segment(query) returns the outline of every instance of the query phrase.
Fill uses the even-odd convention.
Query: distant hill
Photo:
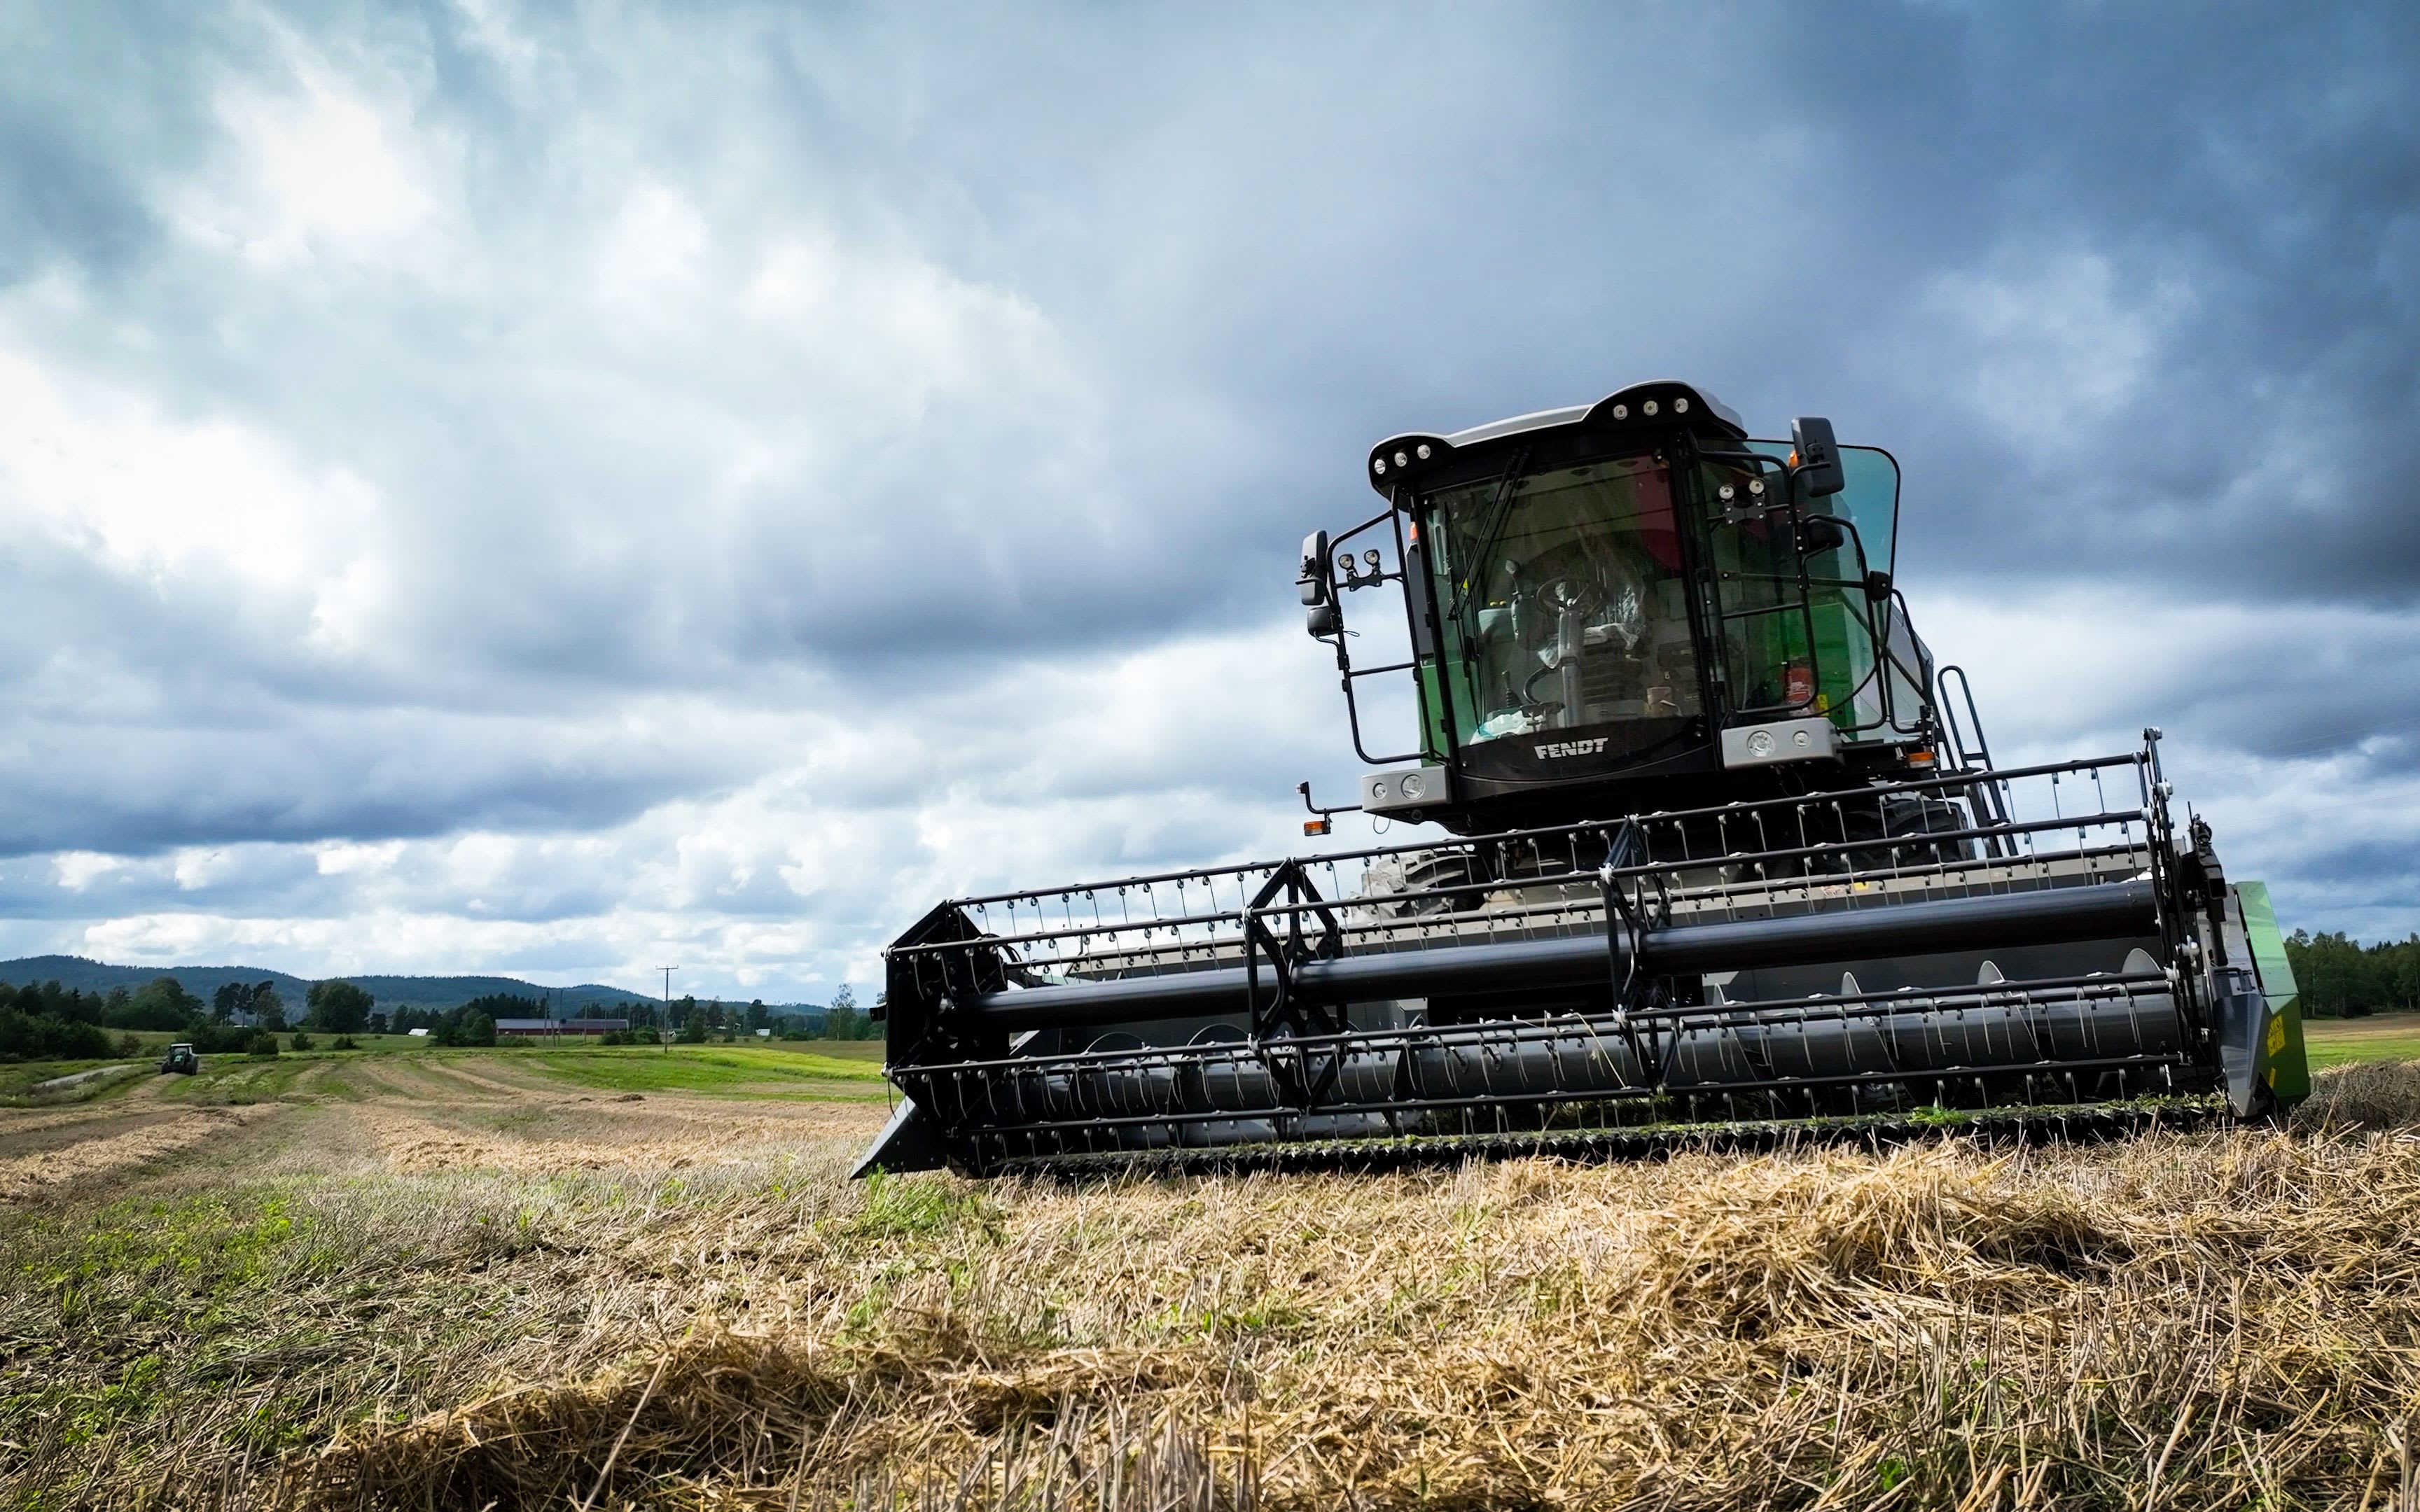
[[[628,1003],[656,1001],[650,995],[596,983],[554,989],[503,976],[427,977],[389,975],[360,975],[344,978],[370,993],[380,1007],[392,1009],[408,1007],[447,1009],[478,996],[506,995],[541,999],[551,997],[559,1011],[582,1011]]]
[[[0,980],[14,984],[58,980],[65,989],[103,994],[119,985],[134,991],[159,976],[172,976],[188,991],[207,1002],[224,983],[273,981],[291,1012],[298,1011],[310,985],[309,980],[271,969],[242,966],[135,966],[112,964],[75,956],[45,955],[0,962]],[[380,1009],[449,1009],[477,996],[503,994],[543,999],[551,996],[558,1011],[568,1013],[656,1000],[648,995],[599,984],[551,988],[502,976],[458,976],[355,975],[345,978],[370,993]],[[770,1005],[782,1010],[799,1011],[809,1005]]]
[[[46,955],[0,962],[0,980],[15,985],[56,980],[67,990],[103,994],[121,985],[132,992],[163,974],[176,978],[187,990],[207,1002],[224,983],[274,981],[281,997],[289,1004],[300,1004],[310,984],[309,980],[270,969],[234,966],[143,967],[116,965],[76,956]]]

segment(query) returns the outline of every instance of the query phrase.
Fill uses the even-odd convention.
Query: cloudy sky
[[[0,0],[0,950],[344,972],[491,970],[646,988],[666,961],[697,991],[819,999],[939,895],[1290,848],[1296,780],[1340,789],[1355,771],[1325,651],[1301,637],[1289,560],[1303,532],[1367,513],[1358,464],[1374,438],[1591,399],[1643,376],[1692,378],[1774,435],[1803,411],[1898,454],[1908,480],[1900,571],[1933,647],[1970,667],[2004,761],[2121,750],[2149,722],[2236,873],[2270,877],[2288,924],[2399,937],[2420,922],[2420,12],[2412,8],[2069,5],[908,7],[511,4],[133,6]]]

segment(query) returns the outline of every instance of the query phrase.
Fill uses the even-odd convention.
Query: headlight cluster
[[[1650,399],[1640,403],[1639,409],[1642,416],[1648,418],[1656,417],[1660,412],[1659,400]],[[1671,401],[1671,410],[1676,416],[1686,414],[1690,408],[1690,400],[1685,396],[1675,396]],[[1626,421],[1630,415],[1630,407],[1626,404],[1616,404],[1611,408],[1610,414],[1617,421]]]

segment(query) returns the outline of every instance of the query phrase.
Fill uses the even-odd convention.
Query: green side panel
[[[2243,881],[2233,886],[2271,1018],[2260,1045],[2257,1074],[2268,1081],[2280,1103],[2290,1104],[2307,1097],[2311,1088],[2299,1002],[2299,992],[2264,882]]]

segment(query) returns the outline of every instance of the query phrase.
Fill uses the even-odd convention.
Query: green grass
[[[299,1093],[349,1099],[363,1094],[344,1074],[344,1066],[370,1056],[409,1055],[440,1077],[451,1062],[523,1068],[550,1081],[601,1091],[686,1091],[722,1095],[856,1101],[881,1098],[881,1041],[762,1041],[752,1043],[612,1047],[561,1041],[491,1049],[442,1048],[404,1036],[359,1036],[354,1051],[330,1051],[328,1036],[315,1035],[311,1051],[284,1049],[291,1035],[280,1035],[281,1054],[259,1058],[241,1052],[205,1054],[197,1075],[169,1079],[156,1095],[172,1103],[235,1105],[275,1101]],[[154,1060],[170,1037],[146,1034],[147,1055],[130,1059],[50,1061],[0,1065],[0,1107],[58,1104],[120,1097],[150,1081]],[[35,1084],[81,1071],[118,1064],[133,1065],[138,1071],[52,1093],[34,1093]],[[305,1073],[316,1064],[326,1068],[317,1078],[304,1082]]]
[[[2307,1057],[2313,1070],[2361,1061],[2401,1059],[2420,1060],[2420,1013],[2377,1015],[2354,1019],[2305,1019],[2304,1029]]]
[[[743,1048],[778,1051],[787,1054],[803,1054],[835,1059],[869,1062],[878,1066],[885,1059],[885,1041],[881,1040],[814,1040],[793,1041],[743,1034],[729,1042],[717,1038],[707,1041],[707,1047]]]
[[[194,1445],[225,1446],[265,1462],[305,1446],[377,1410],[426,1411],[461,1393],[459,1373],[509,1350],[519,1335],[566,1327],[566,1314],[533,1270],[532,1237],[541,1233],[560,1248],[611,1196],[583,1189],[571,1200],[540,1186],[466,1190],[429,1207],[420,1183],[392,1179],[368,1185],[319,1176],[263,1180],[194,1165],[147,1194],[70,1210],[45,1224],[0,1231],[0,1335],[13,1336],[9,1357],[0,1359],[0,1426],[46,1469],[28,1472],[0,1454],[0,1506],[63,1509],[143,1499],[123,1486],[113,1495],[76,1483],[97,1464],[115,1461],[132,1485],[178,1478],[182,1455]],[[274,1148],[254,1141],[245,1148],[256,1164]]]
[[[0,1107],[39,1105],[120,1095],[147,1079],[142,1075],[102,1078],[61,1094],[34,1094],[32,1088],[40,1082],[101,1067],[127,1064],[150,1072],[171,1043],[185,1041],[187,1035],[163,1031],[108,1031],[113,1041],[130,1032],[141,1047],[136,1055],[84,1059],[0,1062]],[[300,1053],[285,1049],[291,1040],[291,1030],[276,1036],[282,1051],[277,1063],[322,1058],[344,1059],[360,1053],[427,1053],[432,1048],[427,1040],[399,1036],[356,1036],[356,1051],[329,1053],[330,1035],[313,1033],[314,1049]],[[205,1054],[202,1082],[233,1076],[239,1070],[273,1064],[239,1051]]]
[[[37,1061],[0,1065],[0,1107],[51,1106],[99,1101],[121,1095],[145,1080],[151,1065],[141,1059],[114,1058],[94,1060]],[[136,1072],[94,1078],[71,1088],[48,1091],[36,1091],[39,1083],[93,1069],[126,1065],[137,1067]]]
[[[786,1041],[778,1040],[759,1041],[760,1046],[790,1053],[802,1053],[830,1058],[870,1062],[878,1066],[885,1057],[885,1041],[876,1040],[814,1040]]]
[[[13,1099],[26,1097],[36,1084],[60,1076],[116,1063],[110,1060],[66,1060],[62,1061],[31,1061],[0,1065],[0,1099]]]
[[[173,1077],[160,1095],[166,1101],[194,1104],[240,1105],[275,1101],[293,1090],[297,1082],[318,1056],[287,1053],[274,1057],[255,1057],[247,1055],[228,1054],[202,1057],[202,1071],[191,1076]]]
[[[427,1040],[402,1035],[373,1035],[365,1033],[352,1036],[355,1043],[353,1053],[394,1053],[427,1047]],[[315,1054],[327,1051],[335,1035],[314,1030],[305,1031],[313,1041]],[[290,1042],[292,1030],[280,1036],[281,1046]]]
[[[657,1047],[620,1047],[582,1050],[537,1049],[509,1052],[513,1063],[555,1080],[595,1089],[619,1091],[681,1090],[733,1095],[781,1095],[868,1100],[883,1096],[879,1066],[863,1060],[747,1045],[673,1045],[668,1052]]]
[[[378,1035],[365,1033],[354,1035],[355,1048],[351,1053],[407,1053],[435,1048],[428,1038],[396,1034]],[[317,1054],[325,1052],[335,1036],[318,1030],[305,1030],[313,1042],[313,1050],[304,1054]],[[289,1043],[293,1030],[289,1029],[279,1035],[281,1048]]]

